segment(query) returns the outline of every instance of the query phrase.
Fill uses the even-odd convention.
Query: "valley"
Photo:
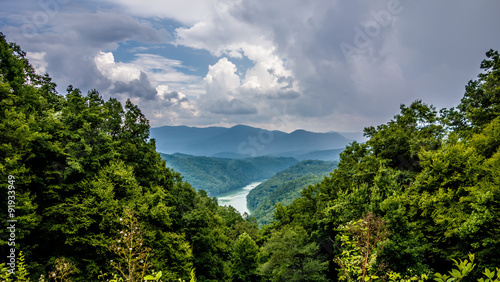
[[[256,219],[260,226],[265,225],[270,223],[273,219],[275,211],[275,204],[281,203],[283,206],[288,205],[301,196],[302,190],[311,185],[314,185],[320,182],[336,168],[338,161],[330,162],[318,160],[305,160],[294,165],[278,173],[249,192],[247,198],[247,206],[253,211],[252,214]]]
[[[166,155],[168,154],[161,154],[162,158],[166,160],[167,167],[171,168],[176,172],[180,173],[186,181],[192,185],[197,190],[205,190],[209,196],[216,196],[245,186],[253,182],[272,177],[275,174],[297,163],[297,159],[290,157],[271,157],[265,156],[253,158],[237,159],[219,158],[178,154]]]
[[[260,225],[268,224],[273,218],[276,203],[287,205],[300,196],[302,190],[323,180],[336,166],[340,154],[349,143],[353,141],[336,132],[320,133],[297,130],[291,133],[272,131],[242,125],[238,125],[230,128],[216,127],[201,128],[182,126],[167,126],[151,129],[151,135],[168,167],[181,174],[184,179],[197,190],[203,190],[210,196],[215,196],[221,205],[231,205],[241,213],[252,213]],[[362,141],[361,134],[350,133],[345,135]]]
[[[250,210],[248,208],[247,199],[247,195],[256,187],[263,182],[253,182],[239,189],[237,189],[218,195],[217,197],[219,205],[233,206],[238,212],[243,215],[244,213],[251,214]]]
[[[268,224],[272,219],[275,209],[275,204],[280,203],[284,205],[292,203],[294,199],[300,197],[302,190],[321,181],[335,168],[338,161],[308,160],[300,161],[291,157],[274,157],[270,156],[242,159],[232,159],[186,155],[177,153],[172,155],[160,154],[166,161],[167,166],[182,175],[184,179],[196,189],[206,191],[209,196],[216,196],[220,205],[231,205],[238,210],[241,214],[253,211],[251,215],[255,217],[260,225]]]

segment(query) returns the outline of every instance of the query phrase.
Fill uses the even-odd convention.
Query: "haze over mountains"
[[[271,131],[242,125],[238,125],[230,128],[218,127],[201,128],[182,126],[166,126],[155,128],[151,128],[150,137],[156,139],[157,151],[168,154],[179,153],[201,156],[206,156],[226,158],[244,158],[268,155],[275,156],[287,156],[294,157],[299,160],[306,159],[322,159],[329,160],[336,159],[345,146],[354,140],[335,132],[316,133],[303,130],[299,130],[289,133],[275,130]]]

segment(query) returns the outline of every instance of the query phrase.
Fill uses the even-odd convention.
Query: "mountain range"
[[[237,125],[230,128],[218,127],[209,127],[203,128],[183,126],[167,126],[151,128],[150,137],[156,140],[157,151],[167,154],[179,153],[200,156],[240,159],[267,155],[287,157],[294,157],[299,160],[308,159],[313,154],[314,159],[327,160],[338,159],[338,155],[346,145],[353,141],[336,132],[318,133],[302,130],[298,130],[288,133],[276,130],[272,131],[243,125]]]

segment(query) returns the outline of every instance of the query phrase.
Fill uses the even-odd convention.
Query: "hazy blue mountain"
[[[356,140],[357,142],[362,143],[366,142],[369,139],[362,135],[365,133],[361,132],[339,132],[339,134],[340,134],[348,139]]]
[[[340,134],[334,132],[322,133],[316,133],[303,130],[297,130],[291,133],[287,133],[280,131],[271,131],[242,125],[238,125],[230,128],[216,127],[201,128],[182,126],[165,126],[151,129],[150,137],[156,139],[157,151],[168,154],[176,153],[177,152],[191,155],[206,156],[213,156],[227,158],[239,159],[250,157],[269,155],[290,156],[305,159],[299,156],[309,154],[315,151],[324,151],[325,155],[328,150],[339,149],[343,148],[353,140],[346,138]],[[330,157],[323,156],[319,153],[313,153],[324,159],[331,160]]]
[[[194,143],[197,140],[202,140],[221,134],[227,130],[227,128],[219,127],[213,127],[201,128],[182,126],[162,126],[164,127],[150,128],[150,137],[156,139],[157,151],[165,153],[174,153],[178,152],[183,153],[190,153],[189,151],[190,143]]]
[[[278,173],[252,190],[247,196],[247,204],[252,213],[257,219],[258,223],[262,225],[269,223],[273,218],[276,203],[281,203],[285,205],[292,203],[294,199],[300,197],[302,190],[310,185],[320,182],[331,172],[336,168],[337,162],[331,162],[315,160],[304,160]]]
[[[251,155],[246,155],[230,152],[221,152],[219,153],[213,154],[212,157],[219,158],[239,159],[243,159],[251,157],[249,156]]]
[[[267,179],[279,172],[299,162],[295,158],[287,157],[270,157],[266,156],[243,159],[233,159],[198,156],[194,156],[176,153],[171,155],[165,154],[160,154],[166,161],[167,167],[171,168],[182,175],[186,181],[192,185],[196,190],[205,190],[209,195],[214,196],[218,194],[242,187],[252,182]]]
[[[339,157],[340,153],[345,149],[343,148],[339,149],[325,150],[315,151],[314,151],[294,156],[294,157],[300,161],[305,160],[315,160],[330,161],[334,161],[339,160]]]

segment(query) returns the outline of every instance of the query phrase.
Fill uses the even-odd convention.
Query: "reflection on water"
[[[231,191],[227,193],[222,194],[217,197],[219,205],[231,205],[242,214],[246,212],[246,213],[251,214],[247,207],[246,197],[248,193],[262,182],[254,182],[242,188]]]

